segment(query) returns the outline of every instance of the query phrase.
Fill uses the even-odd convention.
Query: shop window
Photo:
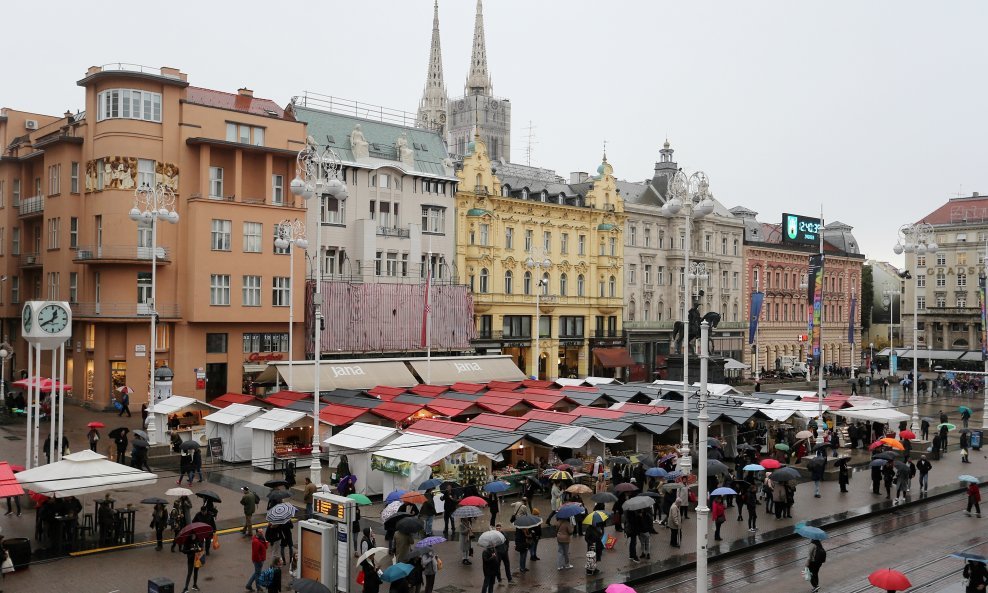
[[[206,354],[225,354],[228,350],[228,333],[206,333]]]

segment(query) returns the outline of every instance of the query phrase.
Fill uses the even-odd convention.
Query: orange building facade
[[[280,221],[306,218],[303,204],[289,192],[298,150],[304,145],[305,127],[272,101],[254,97],[249,89],[228,93],[190,86],[187,75],[175,69],[113,65],[91,68],[78,83],[85,93],[84,110],[55,117],[8,109],[0,111],[0,305],[3,338],[16,347],[6,369],[6,379],[19,378],[26,367],[26,345],[19,335],[19,309],[29,300],[65,300],[73,306],[73,333],[66,371],[73,386],[73,399],[99,407],[108,406],[114,389],[126,384],[134,390],[133,405],[148,401],[152,247],[150,226],[132,221],[128,215],[139,186],[163,184],[175,192],[178,224],[157,223],[156,309],[159,317],[155,366],[168,365],[174,372],[173,392],[208,400],[229,391],[243,391],[267,361],[288,359],[289,300],[294,301],[293,346],[296,359],[304,350],[304,254],[275,253],[274,240]],[[290,266],[294,266],[294,290],[289,290]]]

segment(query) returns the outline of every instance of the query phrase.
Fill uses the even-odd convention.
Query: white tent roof
[[[786,421],[794,415],[804,418],[812,418],[818,416],[819,408],[817,402],[806,402],[787,400],[782,400],[767,403],[744,402],[741,407],[755,408],[774,421]],[[827,412],[830,408],[824,403],[822,411]]]
[[[206,407],[217,409],[218,408],[195,398],[184,396],[174,395],[154,405],[154,413],[159,414],[171,414],[189,406],[193,404],[200,404]]]
[[[750,368],[750,365],[743,363],[732,358],[725,358],[725,362],[724,369],[728,370],[745,369]]]
[[[808,390],[794,390],[782,389],[776,391],[776,393],[786,395],[793,395],[803,397],[817,397],[817,391],[815,390],[812,391]]]
[[[612,439],[602,436],[596,432],[589,428],[580,426],[562,426],[543,438],[537,438],[548,445],[555,447],[574,448],[578,449],[584,447],[591,438],[595,438],[602,443],[615,443],[622,442],[618,439]]]
[[[360,450],[366,451],[374,448],[394,435],[398,434],[398,429],[356,422],[340,432],[324,440],[324,444],[337,446],[345,449]]]
[[[307,415],[303,412],[286,409],[272,409],[252,420],[245,425],[246,428],[262,430],[272,432],[277,431],[289,426]]]
[[[612,384],[619,383],[616,379],[612,378],[602,377],[596,377],[588,376],[582,381],[592,386]]]
[[[204,417],[205,421],[226,425],[232,425],[245,419],[256,413],[263,412],[263,408],[257,406],[246,404],[234,403],[216,412],[210,414]]]
[[[462,444],[452,440],[421,434],[405,433],[376,452],[379,456],[400,461],[406,461],[418,464],[431,465],[463,448]]]
[[[895,408],[890,401],[863,396],[851,395],[848,400],[852,407],[859,408],[867,408],[871,409],[882,408]]]
[[[893,408],[861,408],[852,407],[834,411],[834,414],[857,420],[863,420],[873,422],[892,423],[911,419],[909,415],[898,411]]]
[[[60,496],[70,496],[98,492],[114,488],[123,488],[156,484],[157,475],[110,461],[106,456],[85,449],[63,457],[61,461],[41,466],[15,474],[17,481],[25,488],[44,494],[56,493]]]
[[[559,378],[555,380],[556,384],[564,387],[573,386],[582,386],[584,382],[582,379],[570,378]]]

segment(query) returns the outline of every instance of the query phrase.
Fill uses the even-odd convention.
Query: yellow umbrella
[[[583,524],[588,525],[602,523],[609,519],[609,515],[601,511],[595,511],[591,513],[583,520]]]
[[[573,479],[571,473],[564,471],[557,471],[550,476],[550,480],[557,480],[570,481]]]

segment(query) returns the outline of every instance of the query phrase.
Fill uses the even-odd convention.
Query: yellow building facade
[[[460,168],[456,205],[456,267],[472,288],[478,339],[474,342],[478,352],[509,354],[525,373],[545,380],[592,375],[625,377],[629,361],[623,340],[623,255],[625,214],[611,166],[604,157],[596,175],[572,184],[555,183],[553,196],[545,190],[530,193],[528,187],[511,189],[496,176],[485,143],[476,135]]]

